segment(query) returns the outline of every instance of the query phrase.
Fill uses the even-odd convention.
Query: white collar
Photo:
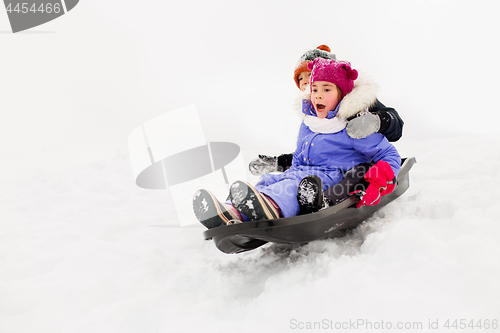
[[[335,117],[331,119],[324,118],[322,119],[315,116],[305,115],[304,120],[305,125],[307,126],[314,132],[325,134],[337,133],[341,131],[345,128],[347,124],[347,120],[345,118],[341,118]]]

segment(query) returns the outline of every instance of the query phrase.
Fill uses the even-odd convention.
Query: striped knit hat
[[[294,74],[294,80],[298,88],[300,89],[298,78],[299,74],[306,71],[310,71],[307,66],[309,62],[311,62],[317,58],[322,58],[327,59],[336,60],[335,54],[331,53],[331,49],[326,45],[322,44],[315,49],[310,50],[305,52],[300,58],[295,67]]]

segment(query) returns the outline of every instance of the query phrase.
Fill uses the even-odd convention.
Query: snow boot
[[[312,213],[327,208],[331,206],[331,202],[323,196],[322,181],[318,176],[314,175],[310,175],[303,178],[299,184],[297,192],[297,199],[299,204],[300,210],[300,215]]]
[[[242,214],[248,217],[252,221],[271,219],[275,219],[279,218],[279,211],[267,197],[256,190],[253,186],[246,182],[237,181],[231,185],[229,197],[234,207]]]
[[[197,191],[193,198],[193,209],[196,217],[203,225],[209,229],[225,225],[235,224],[241,222],[237,216],[224,204],[219,202],[212,193],[203,189],[198,191]]]

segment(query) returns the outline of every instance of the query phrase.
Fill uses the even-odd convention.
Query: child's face
[[[329,111],[333,111],[337,106],[341,98],[341,96],[335,84],[325,81],[317,81],[312,84],[311,89],[311,100],[314,106],[318,118],[325,118]]]
[[[305,91],[309,86],[311,73],[310,71],[304,71],[306,72],[301,72],[298,76],[299,88],[301,91]]]

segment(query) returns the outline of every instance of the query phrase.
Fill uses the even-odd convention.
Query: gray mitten
[[[379,131],[381,123],[378,115],[368,112],[349,121],[346,129],[347,133],[351,138],[358,139],[364,138],[370,135]]]
[[[259,157],[249,163],[249,169],[252,174],[258,176],[268,173],[278,171],[278,158],[264,155],[259,155]]]

